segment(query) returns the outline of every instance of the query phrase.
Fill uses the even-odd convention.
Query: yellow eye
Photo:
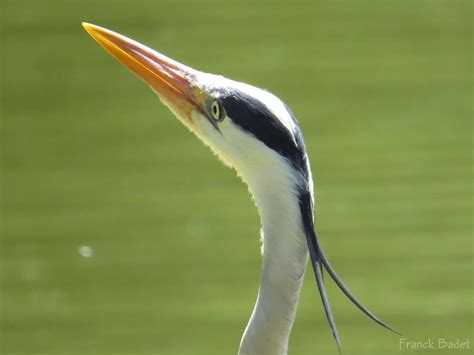
[[[223,120],[225,116],[224,112],[218,100],[214,100],[211,106],[211,114],[214,119],[215,120],[219,122]]]

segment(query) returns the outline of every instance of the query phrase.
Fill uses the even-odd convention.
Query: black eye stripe
[[[238,90],[234,90],[220,97],[220,102],[228,117],[237,125],[244,130],[252,134],[267,146],[289,160],[295,169],[307,174],[307,169],[305,159],[305,148],[303,138],[297,121],[291,111],[287,108],[288,113],[295,123],[295,132],[290,132],[270,110],[259,100]]]

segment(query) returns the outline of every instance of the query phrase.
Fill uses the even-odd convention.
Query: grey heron
[[[247,185],[255,201],[261,218],[263,263],[261,280],[256,303],[241,340],[239,355],[264,355],[287,354],[288,342],[309,257],[329,325],[339,350],[341,343],[325,289],[323,277],[324,268],[346,296],[364,313],[383,327],[397,332],[372,313],[354,297],[334,270],[324,252],[316,234],[313,215],[314,209],[313,183],[309,161],[300,127],[291,110],[277,97],[265,90],[216,75],[200,72],[175,61],[127,37],[95,25],[83,23],[84,27],[91,36],[115,58],[149,85],[175,116],[207,145],[227,165],[234,169]]]

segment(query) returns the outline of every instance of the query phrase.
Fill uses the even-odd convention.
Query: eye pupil
[[[211,111],[212,109],[212,115],[215,120],[219,122],[223,120],[225,115],[224,114],[218,101],[217,100],[212,103]]]

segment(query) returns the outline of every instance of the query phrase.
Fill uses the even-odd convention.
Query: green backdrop
[[[1,234],[0,255],[1,295],[0,354],[160,354],[183,355],[235,354],[256,297],[260,271],[259,217],[243,183],[190,134],[143,84],[114,61],[82,30],[81,21],[92,22],[130,36],[188,65],[272,90],[290,106],[302,125],[315,179],[317,198],[317,227],[323,244],[336,269],[358,297],[377,314],[402,331],[407,341],[435,341],[435,349],[400,349],[400,337],[379,327],[354,308],[331,283],[328,290],[346,354],[467,354],[470,350],[437,349],[437,339],[473,341],[472,200],[472,34],[473,2],[469,0],[355,1],[164,1],[160,0],[74,1],[2,0]],[[337,354],[311,272],[307,273],[290,345],[290,354]]]

